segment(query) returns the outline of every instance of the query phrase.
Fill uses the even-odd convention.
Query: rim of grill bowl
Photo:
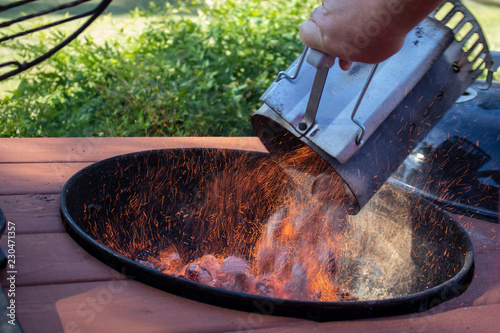
[[[444,302],[459,296],[467,289],[472,280],[474,272],[474,259],[472,243],[466,231],[452,218],[441,209],[423,198],[405,191],[395,186],[390,187],[398,191],[407,193],[418,200],[420,206],[431,209],[455,228],[454,232],[464,241],[464,264],[456,274],[445,282],[431,288],[410,295],[380,300],[326,302],[281,299],[237,292],[205,285],[163,273],[155,269],[143,265],[111,250],[87,234],[73,218],[69,209],[67,199],[75,185],[93,171],[102,171],[107,164],[163,152],[183,153],[188,152],[213,153],[219,151],[225,151],[237,154],[250,153],[256,156],[269,156],[265,153],[226,149],[196,148],[179,148],[142,151],[121,155],[102,160],[85,167],[73,175],[64,185],[60,197],[60,209],[63,225],[69,235],[84,249],[100,261],[116,270],[130,279],[135,280],[169,293],[197,301],[226,308],[261,314],[302,318],[317,321],[330,321],[359,319],[399,315],[425,311]]]

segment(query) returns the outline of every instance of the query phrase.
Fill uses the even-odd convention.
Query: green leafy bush
[[[285,69],[298,55],[303,47],[298,36],[298,27],[317,4],[307,4],[299,0],[257,0],[235,1],[220,0],[204,6],[197,6],[182,4],[160,8],[153,5],[148,11],[134,11],[134,16],[147,16],[147,25],[141,34],[108,39],[103,43],[96,43],[89,38],[79,38],[45,62],[42,69],[22,74],[20,83],[11,96],[0,99],[0,135],[17,137],[54,136],[232,135],[237,136],[253,134],[249,118],[260,104],[258,99],[280,70]],[[45,46],[45,40],[40,40],[38,44],[29,46],[15,45],[18,52],[40,52]],[[45,39],[52,39],[54,35],[47,35]]]

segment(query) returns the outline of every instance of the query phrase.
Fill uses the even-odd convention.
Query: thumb
[[[327,53],[325,47],[323,37],[321,30],[317,24],[310,20],[307,20],[302,23],[299,30],[301,39],[304,44],[309,47],[323,52]]]
[[[325,46],[325,41],[321,30],[317,24],[310,20],[307,20],[302,23],[300,27],[300,37],[302,41],[305,45],[309,47],[323,52],[328,54],[332,54]],[[351,68],[352,62],[347,60],[339,59],[339,63],[340,67],[344,70],[348,70]]]

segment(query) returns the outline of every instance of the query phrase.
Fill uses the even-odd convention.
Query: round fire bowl
[[[473,277],[473,251],[471,241],[462,227],[440,209],[421,198],[387,183],[358,215],[349,217],[344,247],[336,259],[340,268],[335,276],[336,282],[358,301],[320,302],[271,298],[230,291],[197,283],[164,273],[135,261],[138,255],[146,251],[174,246],[183,258],[197,258],[206,253],[224,256],[233,255],[249,259],[266,221],[279,204],[286,188],[294,180],[278,168],[268,154],[227,150],[203,149],[173,149],[148,151],[124,155],[100,161],[81,170],[66,183],[61,193],[61,212],[65,228],[78,244],[100,260],[128,277],[173,294],[218,306],[270,315],[291,316],[320,321],[340,320],[395,315],[423,311],[459,295],[465,291]]]

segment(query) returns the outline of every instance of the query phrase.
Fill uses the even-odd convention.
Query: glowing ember
[[[205,254],[195,260],[187,260],[174,248],[163,249],[158,251],[146,250],[138,254],[135,260],[166,273],[204,284],[229,290],[280,298],[321,301],[335,301],[356,299],[339,288],[334,281],[338,267],[337,254],[343,245],[347,215],[345,207],[349,200],[345,193],[341,179],[313,152],[306,146],[281,157],[279,163],[292,181],[287,188],[279,205],[258,232],[260,236],[249,254],[247,260],[225,251],[229,256],[214,254]],[[230,189],[234,195],[244,195],[246,191],[237,189],[241,182],[232,183],[230,174],[223,177],[217,177],[212,181],[209,192],[204,194],[206,201],[200,208],[202,216],[214,216],[214,212],[235,203],[227,201],[228,196],[222,194]],[[258,171],[264,174],[255,174],[254,170],[245,176],[260,180],[273,174],[273,169],[263,168]],[[204,225],[214,228],[223,228],[227,226],[212,223]],[[236,217],[226,214],[228,221]]]

